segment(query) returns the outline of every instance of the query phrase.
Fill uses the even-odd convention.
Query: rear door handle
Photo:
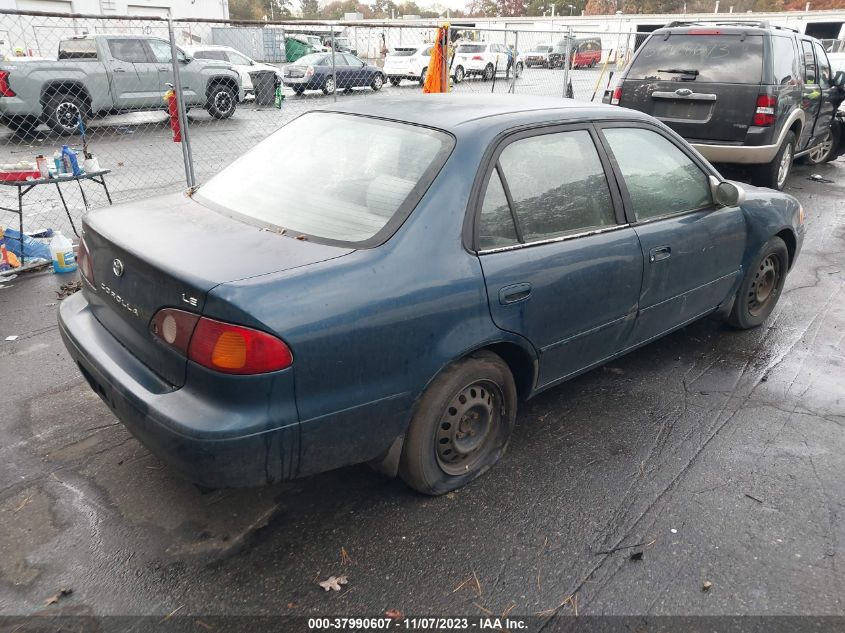
[[[112,72],[115,73],[121,73],[125,72],[125,69],[121,68],[113,68]]]
[[[165,72],[169,70],[171,70],[171,68],[167,66],[163,66],[165,67],[159,67],[158,70],[161,71]]]
[[[518,283],[501,288],[499,292],[499,302],[503,305],[507,305],[519,302],[528,299],[531,293],[531,283]]]
[[[652,263],[663,260],[668,259],[671,255],[671,246],[661,246],[650,250],[649,255],[649,261]]]

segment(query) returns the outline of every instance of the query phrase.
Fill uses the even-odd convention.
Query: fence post
[[[566,50],[564,63],[563,94],[564,99],[568,97],[569,75],[571,60],[571,47],[573,32],[571,26],[567,28],[566,43]]]
[[[178,117],[181,130],[182,139],[181,144],[185,169],[186,180],[188,188],[192,188],[196,185],[196,181],[189,137],[188,123],[185,110],[183,92],[180,76],[180,71],[172,19],[168,17],[167,21],[171,50],[171,61],[173,69],[174,85],[174,91],[176,96]]]
[[[513,52],[513,67],[512,69],[513,73],[511,79],[511,84],[509,90],[511,94],[515,93],[515,85],[517,73],[518,45],[519,31],[515,31],[515,36]]]
[[[336,104],[337,101],[337,90],[338,90],[336,74],[335,51],[335,35],[334,30],[335,26],[333,22],[331,25],[331,36],[332,58],[332,76],[334,84],[333,100]]]

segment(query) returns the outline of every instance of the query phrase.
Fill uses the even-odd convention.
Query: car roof
[[[517,126],[523,118],[526,123],[535,121],[537,113],[548,112],[551,120],[564,123],[568,120],[651,120],[649,116],[639,112],[619,107],[563,98],[489,94],[473,95],[447,93],[422,95],[411,97],[391,97],[319,109],[323,111],[340,112],[370,116],[432,127],[459,134],[463,125],[486,119],[509,117]]]
[[[792,35],[798,33],[794,29],[771,24],[765,21],[747,21],[739,20],[735,21],[704,20],[693,22],[687,22],[681,21],[671,22],[663,27],[655,30],[653,34],[664,34],[669,33],[682,34],[692,30],[712,30],[714,34],[729,34],[734,35],[746,33],[761,34],[776,32]]]

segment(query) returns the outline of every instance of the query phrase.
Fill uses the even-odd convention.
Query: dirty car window
[[[308,113],[286,125],[214,177],[195,194],[196,200],[215,208],[316,238],[347,243],[362,243],[375,237],[394,217],[398,223],[415,205],[443,164],[453,144],[452,137],[442,132],[421,127],[358,116],[333,113]]]

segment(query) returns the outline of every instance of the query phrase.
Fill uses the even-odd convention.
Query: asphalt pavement
[[[845,507],[845,370],[842,365],[845,322],[845,161],[796,169],[786,187],[806,208],[808,230],[804,248],[773,316],[762,328],[740,332],[707,318],[523,404],[509,452],[493,470],[460,491],[438,498],[423,497],[361,465],[258,490],[203,491],[176,476],[133,439],[87,386],[63,348],[56,328],[57,287],[69,279],[47,272],[22,276],[0,288],[0,615],[54,614],[141,615],[379,615],[392,608],[407,614],[533,616],[536,630],[552,615],[845,615],[845,526],[841,518]],[[316,584],[332,575],[349,577],[341,592],[326,592]],[[45,605],[62,587],[73,592]],[[818,172],[833,183],[809,181]]]

